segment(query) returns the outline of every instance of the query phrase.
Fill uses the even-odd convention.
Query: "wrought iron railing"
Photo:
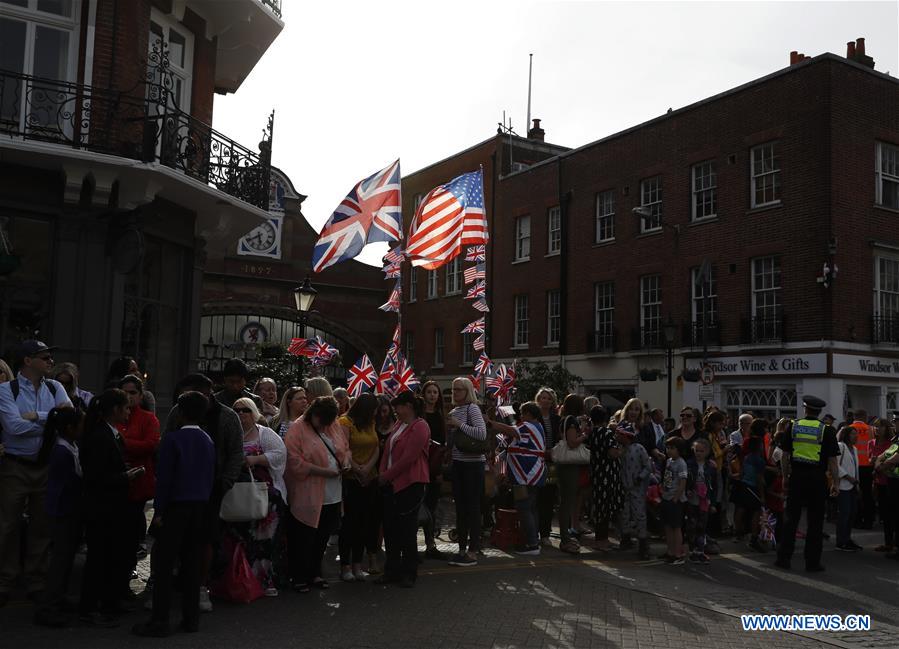
[[[741,342],[744,344],[754,344],[781,343],[784,339],[784,330],[785,320],[783,316],[766,317],[760,316],[745,318],[741,321]]]
[[[682,330],[682,341],[684,346],[695,349],[703,347],[703,327],[702,322],[690,322],[685,324]],[[721,338],[721,325],[719,321],[706,322],[705,333],[705,341],[708,346],[719,346]]]
[[[148,67],[147,80],[130,91],[107,90],[60,80],[47,79],[0,70],[0,134],[23,139],[46,142],[149,162],[159,162],[248,203],[268,210],[270,166],[270,132],[261,145],[262,152],[255,152],[220,133],[207,124],[174,107],[166,57],[164,53]]]
[[[610,353],[614,352],[616,347],[617,331],[615,328],[606,328],[601,330],[588,332],[587,337],[587,348],[589,353]]]
[[[262,4],[269,7],[275,15],[276,14],[280,18],[282,15],[281,10],[282,4],[282,0],[261,0]]]
[[[874,315],[872,318],[872,344],[899,344],[899,317]]]

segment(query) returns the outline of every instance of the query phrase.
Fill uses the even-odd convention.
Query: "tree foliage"
[[[545,386],[553,389],[560,399],[574,390],[584,382],[580,376],[575,375],[557,363],[551,366],[544,361],[531,362],[527,359],[516,360],[516,399],[523,402],[533,399],[540,388]]]

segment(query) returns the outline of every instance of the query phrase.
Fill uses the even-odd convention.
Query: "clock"
[[[266,252],[272,249],[275,245],[277,241],[277,232],[273,224],[269,221],[265,221],[244,237],[243,241],[250,250],[257,252]]]

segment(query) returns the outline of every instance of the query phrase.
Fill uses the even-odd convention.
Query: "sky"
[[[505,112],[517,133],[525,135],[529,53],[533,53],[532,118],[541,118],[548,142],[577,147],[788,66],[792,49],[812,56],[826,52],[845,55],[847,42],[865,36],[867,54],[874,58],[877,70],[899,77],[899,0],[880,2],[638,2],[459,0],[452,1],[342,0],[327,2],[282,0],[285,28],[235,94],[215,97],[214,128],[239,142],[255,147],[270,110],[276,108],[273,163],[289,176],[299,192],[308,196],[302,212],[317,231],[357,182],[399,158],[405,175],[492,136]],[[364,250],[359,260],[379,265],[387,244],[373,244]]]

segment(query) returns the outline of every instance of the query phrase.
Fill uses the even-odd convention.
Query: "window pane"
[[[40,77],[63,80],[67,79],[68,65],[69,33],[67,32],[41,26],[37,26],[35,34],[34,64],[33,75]]]
[[[169,60],[171,64],[183,69],[185,66],[185,58],[186,40],[183,36],[172,28],[169,33]]]
[[[13,72],[22,73],[24,69],[26,26],[24,22],[5,19],[0,19],[0,59],[2,67]],[[0,85],[0,126],[10,122],[7,128],[18,129],[21,106],[21,100],[22,88],[19,80],[3,76]]]
[[[38,0],[37,5],[38,10],[67,17],[71,17],[72,13],[72,0]],[[25,6],[24,2],[28,0],[22,0],[21,6]],[[13,4],[21,4],[18,2],[13,2]]]
[[[0,0],[0,4],[8,4],[16,6],[27,7],[28,3],[28,0]]]

